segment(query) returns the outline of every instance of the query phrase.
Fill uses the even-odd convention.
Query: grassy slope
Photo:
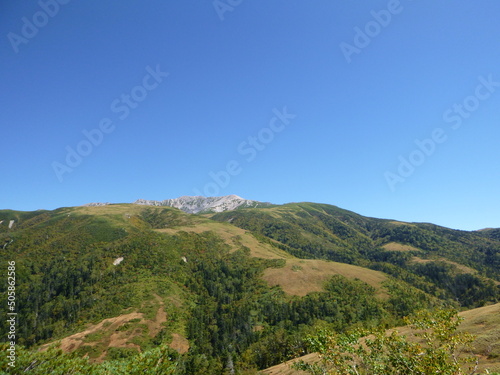
[[[83,355],[88,352],[91,362],[102,362],[106,357],[111,348],[129,348],[137,351],[141,351],[140,343],[150,338],[157,336],[166,326],[167,320],[171,318],[166,311],[171,312],[168,305],[176,302],[170,297],[166,301],[157,295],[155,295],[156,301],[146,301],[142,307],[154,312],[154,314],[147,314],[143,312],[134,311],[111,318],[105,319],[96,324],[89,323],[85,330],[73,334],[56,341],[41,346],[40,350],[44,350],[51,345],[61,348],[63,351],[70,352],[78,350]],[[174,332],[170,334],[171,338],[168,340],[170,347],[176,350],[180,353],[185,353],[189,348],[188,340],[181,334]]]
[[[307,293],[321,291],[323,290],[323,284],[333,276],[337,274],[352,279],[357,278],[366,283],[376,288],[379,296],[386,296],[381,284],[388,278],[384,273],[348,264],[321,260],[287,259],[285,267],[279,268],[269,268],[265,270],[263,278],[271,286],[280,285],[285,292],[292,295],[305,296]]]
[[[263,279],[271,286],[280,285],[287,294],[303,296],[311,292],[324,291],[323,285],[332,275],[340,275],[353,279],[357,278],[376,288],[379,292],[379,296],[387,296],[381,285],[388,277],[381,272],[347,264],[322,260],[304,260],[296,258],[272,245],[258,240],[249,232],[228,223],[218,222],[202,217],[185,216],[181,213],[182,220],[176,225],[170,225],[166,228],[155,229],[155,231],[169,235],[173,235],[183,232],[196,233],[213,232],[234,250],[242,246],[247,247],[250,251],[251,256],[267,259],[283,259],[287,262],[283,268],[269,268],[264,272]],[[112,216],[117,220],[118,215],[128,218],[128,216],[140,214],[145,208],[133,206],[122,205],[120,206],[88,207],[78,208],[76,212],[101,216]],[[92,333],[103,337],[100,344],[111,346],[118,345],[109,342],[109,329],[103,328],[102,322],[97,325],[91,325]],[[81,346],[83,341],[72,347],[65,342],[72,342],[85,336],[80,332],[63,339],[62,347],[66,349],[76,349]],[[120,316],[115,318],[122,324],[127,323]],[[118,346],[126,348],[129,344],[124,342]],[[129,333],[129,343],[135,335]],[[99,345],[99,343],[90,341],[89,345]],[[164,208],[155,208],[156,211]],[[128,334],[124,332],[122,336]]]
[[[183,231],[194,233],[213,232],[234,250],[243,247],[250,249],[251,256],[267,259],[281,259],[292,258],[291,255],[267,243],[257,240],[250,232],[234,226],[228,223],[222,223],[200,217],[195,219],[195,222],[189,225],[179,225],[168,228],[157,229],[158,232],[173,235]]]
[[[299,259],[282,250],[268,243],[260,241],[249,232],[226,222],[220,222],[198,217],[195,225],[183,225],[156,230],[162,233],[175,234],[182,231],[200,233],[207,231],[212,231],[234,250],[242,246],[247,247],[250,251],[251,256],[267,259],[283,259],[287,262],[283,268],[268,268],[264,273],[263,278],[270,286],[279,285],[287,294],[301,296],[311,292],[324,291],[323,284],[334,275],[341,275],[352,279],[357,278],[378,289],[382,288],[381,283],[388,277],[381,272],[343,263],[321,260],[307,260]],[[385,295],[384,291],[380,290],[380,295]]]
[[[465,311],[459,313],[464,319],[458,330],[468,332],[476,336],[472,353],[479,358],[479,370],[481,371],[487,368],[493,371],[500,371],[500,303],[487,306]],[[290,364],[301,359],[309,363],[313,363],[319,360],[317,354],[313,353],[307,355],[269,368],[260,372],[263,374],[272,375],[303,375],[307,373],[291,369]],[[408,335],[410,331],[407,327],[402,327],[397,330],[402,334]]]

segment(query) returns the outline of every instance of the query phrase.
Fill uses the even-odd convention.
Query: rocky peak
[[[247,207],[263,207],[268,206],[271,204],[251,200],[247,200],[236,195],[226,195],[228,196],[215,197],[193,196],[182,196],[178,198],[165,200],[161,201],[140,199],[134,202],[134,204],[158,206],[168,206],[177,208],[188,213],[211,212],[220,212]]]

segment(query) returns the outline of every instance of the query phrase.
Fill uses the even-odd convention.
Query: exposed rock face
[[[160,206],[168,206],[177,208],[188,213],[211,212],[221,212],[246,207],[263,207],[268,206],[271,204],[251,200],[247,200],[235,195],[227,195],[229,196],[215,197],[193,196],[184,196],[177,198],[160,201],[139,199],[133,204]]]
[[[228,196],[215,197],[193,196],[184,196],[173,199],[167,199],[162,201],[139,199],[132,204],[155,206],[167,206],[177,208],[187,213],[193,213],[191,214],[210,212],[215,213],[247,207],[267,207],[272,206],[272,204],[258,201],[244,199],[236,195],[226,195]],[[109,205],[109,203],[94,202],[85,204],[82,206],[92,207]]]

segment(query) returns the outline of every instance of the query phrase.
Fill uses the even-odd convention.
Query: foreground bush
[[[321,362],[316,364],[308,364],[301,361],[293,366],[297,369],[304,370],[314,375],[414,375],[464,375],[477,373],[477,360],[475,356],[465,355],[465,351],[469,348],[475,337],[469,334],[457,332],[457,328],[463,318],[459,317],[456,311],[450,310],[440,310],[435,312],[421,311],[413,317],[406,320],[412,330],[412,334],[420,339],[410,341],[396,330],[389,333],[381,329],[374,331],[356,330],[347,334],[339,335],[322,330],[317,336],[307,338],[311,349],[320,353]]]

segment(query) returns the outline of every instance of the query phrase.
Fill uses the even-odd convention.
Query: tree
[[[319,352],[322,361],[313,365],[301,361],[293,366],[297,369],[304,370],[314,375],[366,375],[398,375],[409,374],[428,375],[432,374],[451,375],[475,374],[477,370],[477,361],[476,357],[464,354],[464,350],[468,348],[475,338],[467,333],[457,332],[457,328],[463,319],[453,310],[440,310],[433,312],[425,310],[406,320],[417,340],[408,340],[406,336],[399,334],[398,330],[385,331],[381,329],[371,332],[364,330],[356,330],[346,334],[339,335],[323,330],[313,337],[309,337],[308,341],[312,350]]]

